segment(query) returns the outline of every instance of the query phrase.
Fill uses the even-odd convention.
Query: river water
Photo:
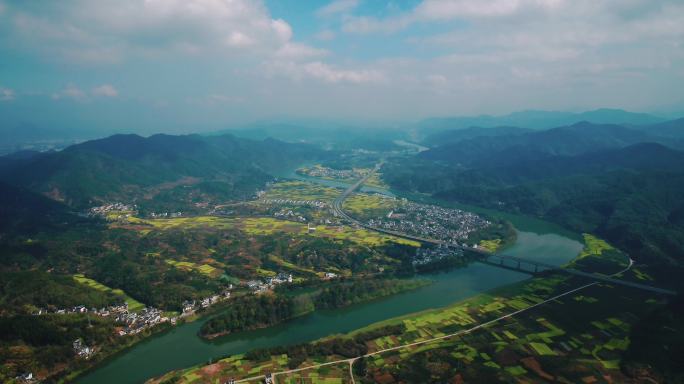
[[[243,353],[251,349],[307,342],[333,334],[347,332],[383,320],[419,311],[446,306],[479,293],[529,278],[529,275],[478,263],[474,263],[466,267],[443,273],[423,276],[434,281],[433,284],[411,291],[385,298],[336,310],[318,311],[267,329],[239,333],[209,341],[199,338],[197,334],[205,319],[176,327],[169,331],[141,343],[109,360],[78,380],[78,384],[117,384],[140,383],[171,370],[188,367],[232,354]],[[576,240],[554,231],[552,226],[545,228],[538,223],[526,229],[525,220],[517,220],[518,237],[515,244],[505,250],[506,255],[523,257],[557,265],[561,265],[572,259],[580,252],[583,245]]]

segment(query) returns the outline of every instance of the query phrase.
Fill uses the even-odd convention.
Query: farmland
[[[338,197],[342,190],[324,186],[313,183],[301,181],[282,181],[272,184],[266,191],[262,198],[267,199],[307,200],[315,200],[329,202]]]
[[[165,231],[179,229],[188,230],[193,229],[198,230],[202,229],[217,230],[236,229],[250,235],[270,235],[278,233],[285,233],[298,236],[308,236],[325,238],[337,241],[348,241],[369,246],[378,246],[390,242],[415,246],[419,246],[418,242],[392,236],[379,234],[371,231],[344,226],[320,225],[310,232],[306,224],[266,217],[229,218],[208,216],[161,219],[148,219],[130,218],[128,222],[146,234],[153,230]]]
[[[418,382],[420,377],[446,378],[449,371],[435,370],[439,366],[458,368],[462,380],[487,381],[522,380],[532,382],[559,380],[569,382],[598,382],[607,378],[618,382],[624,379],[618,365],[620,354],[627,348],[629,330],[636,319],[633,307],[645,312],[661,303],[657,300],[646,301],[648,294],[623,288],[598,284],[539,306],[534,306],[550,297],[577,287],[583,283],[577,278],[558,275],[548,275],[474,297],[441,309],[430,310],[377,323],[342,336],[325,339],[319,343],[357,343],[363,339],[363,353],[373,355],[357,361],[356,380],[375,382]],[[299,349],[283,347],[272,351],[272,355],[256,353],[232,356],[206,367],[196,367],[182,372],[179,383],[205,382],[232,377],[241,378],[342,360],[351,356],[334,352],[323,355],[309,355],[304,358],[292,359]],[[287,380],[308,379],[348,382],[347,363],[341,362],[281,376]],[[533,308],[517,317],[506,318],[471,333],[402,348],[400,346],[423,342],[459,332],[526,308]],[[603,254],[588,241],[585,248],[585,258],[601,258]],[[403,331],[370,338],[364,336],[397,326]],[[379,354],[373,353],[395,347],[399,349]],[[179,373],[171,373],[164,378],[179,377]],[[567,317],[567,310],[576,315]]]
[[[358,229],[345,226],[333,226],[319,225],[313,230],[309,231],[307,225],[288,221],[266,218],[246,218],[241,220],[237,227],[246,233],[256,235],[269,235],[278,232],[283,232],[294,235],[320,237],[338,241],[347,241],[368,246],[378,246],[390,242],[415,246],[420,246],[417,242],[392,236],[379,234],[374,232],[363,229]]]
[[[193,262],[185,261],[179,261],[168,259],[164,262],[181,270],[190,271],[188,270],[193,270],[197,271],[202,274],[212,278],[216,278],[222,274],[222,271],[209,264],[198,264]]]
[[[100,283],[95,280],[88,278],[81,274],[73,275],[74,280],[80,283],[88,286],[97,290],[105,292],[111,292],[117,295],[122,297],[123,299],[128,305],[129,310],[135,312],[139,311],[145,307],[145,305],[137,301],[126,294],[123,290],[119,289],[113,289],[104,285]]]
[[[356,218],[366,218],[386,216],[390,211],[398,206],[399,202],[393,198],[377,194],[356,193],[350,196],[345,202],[343,208]]]
[[[327,180],[337,181],[345,183],[352,184],[373,170],[370,168],[355,168],[338,170],[326,167],[319,164],[311,167],[298,168],[297,173],[311,177]],[[385,189],[389,186],[381,180],[381,176],[378,172],[370,176],[364,185],[372,187]]]

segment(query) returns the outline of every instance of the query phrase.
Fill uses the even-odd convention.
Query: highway
[[[511,318],[518,315],[561,298],[598,284],[600,283],[595,281],[561,293],[525,308],[520,309],[476,325],[472,327],[449,334],[429,339],[401,345],[380,350],[355,357],[318,364],[272,373],[271,376],[274,384],[276,381],[276,377],[332,365],[343,364],[349,364],[350,383],[354,384],[353,363],[359,359],[407,348],[431,343],[448,339],[459,336],[465,335],[497,323],[505,319]],[[265,375],[259,375],[238,380],[234,383],[252,382],[264,380]],[[609,276],[610,277],[619,275],[627,271],[632,268],[634,263],[630,257],[627,267]]]
[[[517,263],[518,267],[522,264],[534,266],[536,270],[540,268],[546,270],[551,270],[565,273],[606,283],[620,285],[666,295],[677,295],[675,291],[623,280],[601,274],[584,272],[570,268],[565,268],[536,261],[502,254],[493,254],[484,250],[453,243],[449,243],[434,239],[430,239],[412,235],[370,226],[359,221],[347,214],[343,209],[343,204],[346,199],[366,182],[382,166],[382,162],[375,166],[375,168],[366,175],[344,191],[340,196],[333,201],[332,207],[334,214],[346,220],[352,224],[362,228],[380,233],[416,241],[424,244],[443,245],[460,249],[477,254],[485,261],[494,258],[499,259],[502,266],[505,261]],[[519,268],[522,272],[530,272]],[[489,263],[496,266],[496,263]]]
[[[524,263],[588,278],[594,281],[561,293],[533,305],[504,315],[472,327],[439,337],[384,349],[373,352],[360,356],[271,373],[273,382],[276,383],[276,377],[322,367],[340,364],[347,364],[351,383],[355,382],[353,372],[353,363],[359,359],[406,348],[436,342],[470,333],[523,313],[563,297],[603,282],[631,287],[661,294],[673,295],[677,292],[659,288],[617,279],[616,277],[629,270],[633,267],[634,261],[629,257],[627,267],[611,275],[602,275],[584,272],[573,269],[560,267],[516,257],[498,254],[493,254],[477,249],[460,245],[448,244],[444,242],[371,227],[360,222],[343,211],[342,206],[347,197],[362,185],[381,167],[379,163],[374,170],[347,189],[333,202],[332,208],[335,214],[353,224],[366,229],[417,241],[422,243],[447,245],[461,248],[482,255],[483,259],[495,258],[505,261],[512,261],[516,263]],[[259,375],[234,381],[238,383],[261,381],[266,377]]]

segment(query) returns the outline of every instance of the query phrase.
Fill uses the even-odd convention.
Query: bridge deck
[[[476,253],[486,260],[493,258],[497,258],[501,260],[508,260],[524,264],[531,265],[549,270],[553,270],[587,278],[598,281],[640,289],[656,293],[668,295],[677,295],[675,291],[650,286],[643,284],[617,279],[603,275],[579,271],[571,268],[565,268],[537,261],[501,254],[490,253],[483,250],[433,239],[429,239],[384,229],[372,227],[361,222],[348,215],[342,208],[343,203],[346,198],[370,178],[372,174],[378,170],[381,164],[378,164],[373,170],[342,193],[339,197],[334,200],[332,208],[337,215],[358,226],[372,231],[395,236],[415,241],[426,244],[439,245],[444,245],[459,248],[467,251]],[[491,265],[496,265],[496,263],[491,263]]]

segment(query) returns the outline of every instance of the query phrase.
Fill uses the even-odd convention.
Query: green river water
[[[251,349],[307,342],[333,334],[347,332],[380,321],[418,311],[445,306],[482,292],[526,279],[530,275],[473,262],[470,266],[445,273],[423,276],[432,280],[433,284],[408,292],[362,304],[336,310],[318,311],[270,328],[235,334],[209,341],[199,338],[197,334],[205,319],[176,327],[160,335],[153,337],[110,359],[76,381],[80,384],[116,384],[141,383],[148,379],[172,370],[187,367],[234,354],[243,353]],[[536,221],[530,222],[524,219],[518,218],[513,221],[519,231],[516,243],[505,250],[506,254],[560,265],[574,258],[581,250],[582,244],[564,233],[560,234],[553,225],[545,226]]]

